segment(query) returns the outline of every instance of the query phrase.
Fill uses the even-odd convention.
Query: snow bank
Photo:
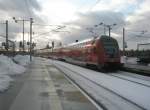
[[[15,62],[16,62],[21,65],[24,66],[28,65],[30,62],[30,56],[28,55],[23,55],[25,56],[20,55],[16,55],[14,58]]]
[[[4,91],[4,90],[8,89],[9,86],[11,81],[13,81],[13,80],[10,76],[4,75],[0,75],[0,91]]]
[[[9,87],[11,81],[13,81],[13,78],[12,80],[11,75],[16,75],[21,74],[25,72],[25,67],[15,63],[12,59],[6,56],[2,55],[0,55],[0,91],[3,91]],[[28,64],[27,62],[23,63],[23,61],[26,57],[27,58],[27,56],[25,57],[21,57],[22,56],[18,57],[15,57],[19,59],[20,58],[22,58],[21,62],[22,61],[21,65],[22,64],[26,65]]]
[[[25,68],[24,67],[13,62],[12,59],[6,56],[2,55],[0,55],[0,74],[14,75],[23,73],[24,71],[25,73]]]

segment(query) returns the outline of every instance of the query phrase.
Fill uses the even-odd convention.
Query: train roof
[[[96,39],[98,38],[91,38],[87,39],[77,42],[69,44],[66,46],[71,46],[83,43],[91,41]]]
[[[110,38],[109,36],[106,35],[102,35],[98,37],[90,38],[89,39],[86,39],[78,42],[76,42],[66,45],[60,47],[56,47],[54,49],[60,49],[60,48],[71,47],[71,46],[74,46],[80,44],[96,40],[98,39],[101,39],[101,38]],[[112,38],[112,37],[111,38]]]
[[[77,42],[66,45],[67,46],[79,45],[78,44],[84,43],[95,40],[103,38],[107,38],[105,37],[110,38],[109,36],[105,35],[101,35],[101,36],[87,39]],[[112,37],[111,36],[111,38],[112,38]]]

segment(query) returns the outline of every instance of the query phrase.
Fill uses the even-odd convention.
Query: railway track
[[[122,69],[122,71],[131,72],[132,73],[141,75],[146,76],[150,76],[150,71],[147,69],[141,69],[141,67],[137,68],[138,67],[132,67],[133,66],[137,66],[135,64],[131,64],[131,67],[130,66],[128,67],[129,66],[122,67],[121,71]],[[142,65],[137,65],[140,66]]]
[[[150,79],[149,75],[145,75],[144,73],[144,75],[140,74],[136,74],[135,72],[119,71],[118,73],[116,70],[116,73],[105,71],[107,72],[103,71],[99,71],[98,69],[94,68],[89,68],[92,69],[94,71],[103,73],[110,76],[115,77],[120,79],[129,81],[130,82],[138,84],[143,86],[150,87]],[[124,73],[125,72],[129,75],[124,75]],[[90,69],[86,67],[84,67],[87,69]],[[138,76],[140,77],[137,77]]]
[[[108,110],[106,106],[103,104],[94,99],[95,98],[91,96],[93,95],[91,95],[87,92],[77,83],[75,81],[62,71],[63,72],[65,77],[76,87],[90,100],[98,109],[99,110]],[[59,70],[61,71],[60,68]]]
[[[58,65],[54,65],[56,66],[62,71],[63,70],[68,71],[78,76],[78,77],[82,77],[82,79],[86,80],[94,85],[96,85],[98,87],[103,89],[108,92],[112,94],[116,97],[119,97],[122,101],[123,99],[126,103],[130,104],[129,103],[135,107],[139,108],[138,109],[144,110],[146,109],[136,103],[130,100],[123,96],[122,96],[119,94],[104,86],[99,83],[97,83],[97,82],[92,80],[85,76],[75,71],[74,71],[67,67],[59,64],[56,64]],[[99,106],[105,110],[108,110],[107,106],[104,106],[106,105],[102,103],[97,100],[96,101],[96,102]],[[67,74],[63,71],[63,72],[66,76],[72,80],[73,80],[72,76]],[[130,82],[134,83],[139,84],[138,82],[134,82],[130,81]],[[79,85],[75,80],[74,82],[79,86]],[[128,81],[127,79],[123,79],[122,77],[122,80],[124,80]],[[145,85],[144,85],[140,83],[141,84],[139,85],[145,86]],[[81,87],[79,88],[82,88],[84,90],[83,86]],[[146,88],[147,87],[150,87],[148,86],[146,84]],[[111,77],[117,77],[115,76],[111,75],[113,76]],[[120,78],[119,76],[118,78]]]
[[[107,74],[110,76],[122,79],[123,80],[124,80],[134,83],[147,87],[149,87],[150,89],[150,82],[148,81],[143,80],[136,78],[131,77],[129,76],[125,76],[120,73],[118,74]]]
[[[119,71],[119,73],[117,72],[118,73],[108,72],[100,71],[95,68],[89,68],[92,69],[94,71],[103,73],[110,76],[118,78],[124,80],[134,83],[138,84],[143,86],[150,87],[150,77],[146,76],[147,75],[135,74],[135,72],[129,72],[123,71]],[[128,73],[129,74],[131,75],[124,75],[124,72]],[[135,76],[139,75],[139,77],[138,78]],[[87,69],[90,69],[86,67],[84,67]],[[140,77],[142,78],[139,78]],[[144,77],[146,78],[143,78]]]
[[[131,73],[133,72],[120,71],[118,72],[122,72],[121,73],[121,75],[126,76],[133,78],[134,78],[146,81],[150,82],[150,77],[148,76],[143,75],[141,74],[142,75]],[[117,73],[119,74],[120,74],[120,73]]]

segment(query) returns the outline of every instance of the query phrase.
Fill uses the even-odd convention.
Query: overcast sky
[[[99,24],[102,22],[108,25],[117,24],[117,25],[112,27],[111,36],[117,39],[121,49],[122,47],[122,30],[124,26],[126,30],[125,34],[126,36],[126,41],[129,49],[136,48],[136,43],[145,43],[150,42],[150,34],[149,30],[150,24],[149,18],[150,20],[150,0],[0,0],[0,17],[1,23],[5,22],[5,20],[9,20],[9,39],[16,41],[22,40],[22,22],[15,23],[11,17],[15,17],[18,19],[24,19],[28,20],[31,17],[33,17],[35,26],[33,26],[34,36],[34,42],[36,42],[38,48],[43,48],[48,43],[54,40],[58,42],[62,42],[64,44],[75,42],[75,40],[82,40],[93,37],[95,35],[100,35],[104,34],[104,27],[102,26],[95,27],[93,26]],[[28,40],[29,26],[29,22],[25,22],[25,39]],[[5,35],[5,24],[0,24],[0,35]],[[94,34],[90,33],[88,29],[93,28]],[[54,30],[61,27],[63,27],[55,32]],[[6,39],[0,38],[1,42]],[[108,29],[106,29],[106,34],[108,33]],[[42,26],[44,25],[52,25],[50,26]],[[143,35],[143,31],[145,31]]]

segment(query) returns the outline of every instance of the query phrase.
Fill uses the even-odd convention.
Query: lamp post
[[[32,28],[33,22],[33,18],[30,18],[30,61],[32,61]]]
[[[115,24],[109,24],[109,25],[102,22],[97,25],[93,25],[96,27],[100,26],[98,25],[103,25],[104,27],[104,35],[106,35],[106,26],[108,29],[109,33],[109,37],[111,37],[111,32],[112,26],[116,26],[118,24],[114,23]]]
[[[9,46],[8,39],[8,21],[7,19],[5,25],[6,23],[6,50],[8,51]]]
[[[22,46],[23,52],[25,51],[25,47],[24,43],[25,45],[24,40],[24,23],[25,21],[29,21],[30,20],[20,19],[20,20],[15,18],[14,16],[13,19],[15,22],[15,23],[19,22],[19,21],[23,23],[22,25],[23,27],[21,28],[23,28],[22,32],[23,36],[23,40],[22,41],[23,45]]]
[[[8,38],[8,20],[6,20],[5,23],[0,23],[1,24],[5,24],[6,26],[6,35],[4,36],[6,39],[5,44],[5,48],[7,52],[9,47]]]
[[[123,57],[125,54],[125,28],[123,28]]]
[[[32,61],[32,28],[33,22],[33,18],[28,19],[24,20],[26,19],[18,20],[17,21],[15,17],[14,17],[13,18],[17,24],[18,21],[22,21],[23,23],[23,52],[24,50],[24,22],[26,21],[30,22],[30,61]]]

